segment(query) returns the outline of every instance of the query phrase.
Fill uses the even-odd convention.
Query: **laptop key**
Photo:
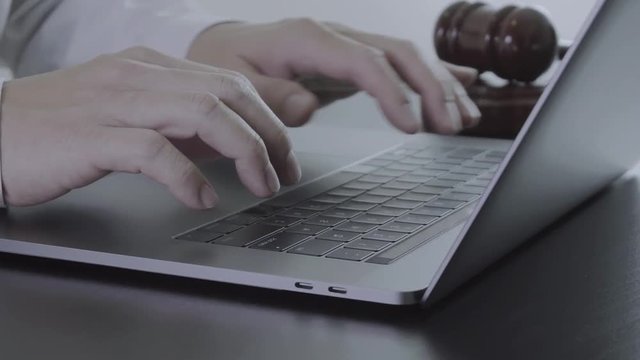
[[[421,184],[433,178],[432,176],[424,176],[412,174],[410,173],[397,178],[398,181],[404,182],[417,183]]]
[[[441,194],[446,191],[447,191],[447,188],[432,186],[426,185],[422,185],[418,187],[417,187],[412,190],[412,192],[426,194],[432,194],[437,195]]]
[[[408,211],[408,209],[395,208],[391,207],[387,207],[383,205],[371,209],[366,213],[374,215],[390,216],[395,217],[402,215]]]
[[[281,216],[277,215],[272,217],[271,217],[264,220],[262,221],[267,224],[277,225],[283,227],[290,226],[295,224],[299,222],[301,220],[298,218]]]
[[[412,171],[417,169],[420,168],[420,165],[414,165],[404,164],[397,162],[386,167],[386,169],[394,170],[407,171]]]
[[[438,170],[449,171],[457,167],[456,165],[452,164],[446,164],[434,162],[429,163],[423,166],[423,169]]]
[[[329,226],[329,227],[338,225],[339,224],[345,220],[343,219],[332,217],[319,215],[309,219],[303,223],[305,224],[318,225],[325,226]]]
[[[390,244],[389,242],[373,240],[365,239],[357,239],[345,245],[345,248],[358,249],[363,250],[374,251],[378,251],[384,248]]]
[[[261,217],[265,217],[270,216],[276,213],[281,208],[277,207],[263,204],[261,204],[246,210],[243,212],[245,213],[256,216]]]
[[[377,227],[377,225],[376,224],[372,224],[360,223],[350,221],[340,225],[335,228],[337,230],[343,231],[347,231],[361,233],[365,233],[370,231]]]
[[[343,186],[343,187],[352,189],[365,190],[370,190],[374,188],[379,186],[379,184],[375,183],[360,181],[356,180],[351,182],[344,185]]]
[[[391,207],[405,209],[413,209],[423,204],[422,202],[416,201],[404,200],[398,199],[394,199],[384,204],[387,207]]]
[[[304,240],[309,238],[309,236],[303,234],[299,234],[287,232],[282,232],[277,234],[266,237],[252,245],[250,248],[272,251],[276,251],[280,252],[285,250],[290,247]]]
[[[386,168],[375,171],[373,174],[382,176],[397,177],[402,176],[402,175],[407,173],[408,171],[393,170],[391,169]]]
[[[351,210],[336,208],[332,209],[330,209],[323,212],[322,213],[323,216],[334,217],[341,219],[349,219],[359,214],[361,212],[359,211]]]
[[[490,180],[489,180],[473,179],[475,180],[471,180],[465,183],[465,185],[471,186],[484,187],[488,187],[490,183]]]
[[[183,240],[205,243],[216,239],[220,237],[224,236],[224,234],[205,231],[199,230],[195,230],[176,237],[176,239]]]
[[[327,258],[355,261],[360,261],[375,253],[370,251],[355,249],[345,248],[337,249],[326,255]]]
[[[364,193],[365,191],[366,190],[354,189],[341,187],[332,190],[327,193],[330,195],[341,196],[352,197],[357,196]]]
[[[451,209],[433,207],[429,206],[425,206],[418,208],[411,211],[411,214],[423,215],[436,216],[441,217],[445,215],[451,211]]]
[[[418,183],[399,181],[395,180],[397,181],[393,181],[386,184],[381,185],[382,188],[386,188],[404,190],[410,190],[420,185]]]
[[[468,202],[475,200],[479,196],[475,194],[471,194],[456,192],[449,192],[451,193],[446,193],[441,195],[440,198],[443,199],[448,200],[452,200]]]
[[[384,188],[380,187],[367,192],[366,195],[371,195],[389,197],[395,197],[404,193],[406,191],[402,189],[394,189]]]
[[[333,204],[330,204],[312,201],[306,201],[296,206],[296,208],[307,210],[318,211],[323,211],[328,209],[334,206]]]
[[[428,164],[431,160],[432,159],[427,159],[415,157],[410,157],[399,160],[400,164],[412,165],[423,165]]]
[[[441,198],[437,198],[427,203],[428,206],[449,209],[455,209],[464,205],[465,205],[466,202],[462,201],[450,200],[443,199]]]
[[[395,217],[389,216],[385,216],[370,214],[362,214],[352,219],[353,222],[381,225],[393,219]]]
[[[353,199],[355,201],[368,203],[377,204],[381,204],[387,201],[391,200],[392,197],[384,196],[372,195],[368,194],[364,194],[362,195],[357,197]]]
[[[251,224],[258,221],[260,217],[245,213],[239,213],[226,218],[225,217],[225,222],[231,223],[237,225],[242,225],[242,226]]]
[[[358,237],[359,233],[336,230],[330,230],[317,236],[317,238],[322,239],[338,241],[344,242],[348,242]]]
[[[462,181],[462,182],[471,180],[475,177],[474,175],[460,174],[449,173],[440,176],[439,179],[444,180]]]
[[[406,223],[395,221],[394,222],[388,223],[384,225],[379,228],[381,230],[392,231],[406,233],[411,233],[418,230],[421,226],[422,225],[416,224]]]
[[[367,175],[358,179],[358,181],[361,181],[375,183],[385,183],[392,180],[393,178],[394,177],[375,175]]]
[[[411,214],[412,213],[401,216],[397,220],[404,223],[410,223],[422,225],[426,225],[440,218],[439,217],[430,215],[412,214]]]
[[[233,232],[242,228],[242,226],[234,224],[223,222],[217,222],[204,226],[198,230],[201,230],[211,232],[222,233],[224,234]]]
[[[428,177],[436,177],[441,175],[446,174],[446,171],[441,170],[425,169],[418,169],[408,174],[412,175]]]
[[[249,226],[230,234],[213,241],[216,244],[241,247],[249,244],[264,237],[274,233],[282,229],[282,227],[268,224],[257,223]]]
[[[333,204],[339,204],[346,201],[350,199],[350,197],[340,196],[328,194],[323,194],[313,198],[312,201],[320,202],[324,203]]]
[[[455,174],[472,175],[476,176],[484,172],[486,170],[474,168],[469,168],[462,166],[455,169],[451,170],[451,173]]]
[[[462,181],[450,180],[433,179],[433,180],[428,181],[423,185],[430,186],[441,187],[448,188],[452,188],[462,183]]]
[[[311,235],[315,235],[327,229],[329,227],[319,225],[315,225],[303,223],[304,224],[299,224],[294,226],[287,229],[288,232],[304,234]]]
[[[422,202],[426,202],[436,197],[436,195],[434,194],[427,194],[415,192],[410,191],[398,197],[398,199],[403,200],[417,201]]]
[[[319,212],[315,211],[302,209],[291,208],[293,209],[288,209],[283,211],[278,215],[283,216],[298,218],[303,219],[308,218],[318,213]]]
[[[455,192],[474,194],[478,195],[482,195],[484,192],[485,188],[481,187],[475,186],[462,185],[455,188]]]
[[[304,242],[295,246],[287,252],[291,253],[307,255],[314,256],[321,256],[343,244],[342,242],[320,239],[312,239]]]
[[[371,232],[364,235],[363,238],[366,239],[378,240],[390,242],[395,242],[401,239],[406,236],[406,234],[397,232],[392,232],[381,230],[376,230]]]
[[[349,202],[339,205],[338,208],[343,209],[359,211],[366,211],[376,206],[375,204],[352,201],[349,201]]]

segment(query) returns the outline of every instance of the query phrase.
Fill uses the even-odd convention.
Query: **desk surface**
[[[6,359],[327,359],[638,359],[640,353],[640,181],[634,177],[616,184],[527,245],[506,258],[430,310],[402,309],[232,286],[81,265],[0,254],[0,357]]]

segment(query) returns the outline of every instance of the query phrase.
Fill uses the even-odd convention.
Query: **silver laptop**
[[[176,201],[160,186],[138,175],[114,174],[93,185],[41,206],[11,209],[0,217],[0,251],[222,282],[390,304],[428,304],[440,298],[629,170],[640,157],[640,101],[638,91],[640,44],[628,38],[637,32],[640,3],[636,0],[601,0],[565,61],[515,141],[428,135],[400,136],[393,134],[343,130],[314,134],[332,145],[299,152],[305,175],[303,184],[286,190],[276,197],[262,202],[243,191],[229,162],[223,160],[201,165],[223,197],[218,209],[192,212]],[[346,141],[339,147],[334,142],[351,137],[359,141]]]

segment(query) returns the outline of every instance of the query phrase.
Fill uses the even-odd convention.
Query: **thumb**
[[[283,122],[285,125],[294,127],[303,125],[309,120],[311,116],[320,106],[319,102],[315,95],[307,90],[297,82],[278,78],[274,78],[258,74],[247,75],[262,98]]]

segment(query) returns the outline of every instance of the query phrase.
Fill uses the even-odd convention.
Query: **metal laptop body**
[[[392,304],[424,302],[435,285],[434,297],[439,297],[508,251],[631,167],[640,152],[640,145],[635,139],[640,127],[633,117],[640,113],[640,102],[634,101],[635,77],[631,73],[639,52],[637,46],[613,41],[632,33],[636,15],[640,14],[640,4],[632,0],[612,0],[604,4],[592,27],[556,82],[548,91],[516,142],[519,146],[511,151],[511,160],[483,206],[465,237],[467,219],[472,215],[471,210],[453,226],[410,253],[387,265],[339,260],[186,241],[173,238],[176,234],[255,205],[259,200],[252,197],[241,187],[229,162],[221,161],[201,166],[223,197],[219,208],[209,211],[188,211],[158,185],[140,176],[117,174],[41,206],[10,209],[0,220],[0,251],[224,282]],[[479,147],[507,151],[511,142],[489,139],[459,138],[424,134],[412,137],[371,131],[325,130],[318,128],[313,134],[295,130],[294,139],[303,165],[304,183],[287,195],[307,196],[328,190],[341,169],[405,142],[412,145]],[[346,114],[338,112],[339,116],[369,116],[363,113]]]

